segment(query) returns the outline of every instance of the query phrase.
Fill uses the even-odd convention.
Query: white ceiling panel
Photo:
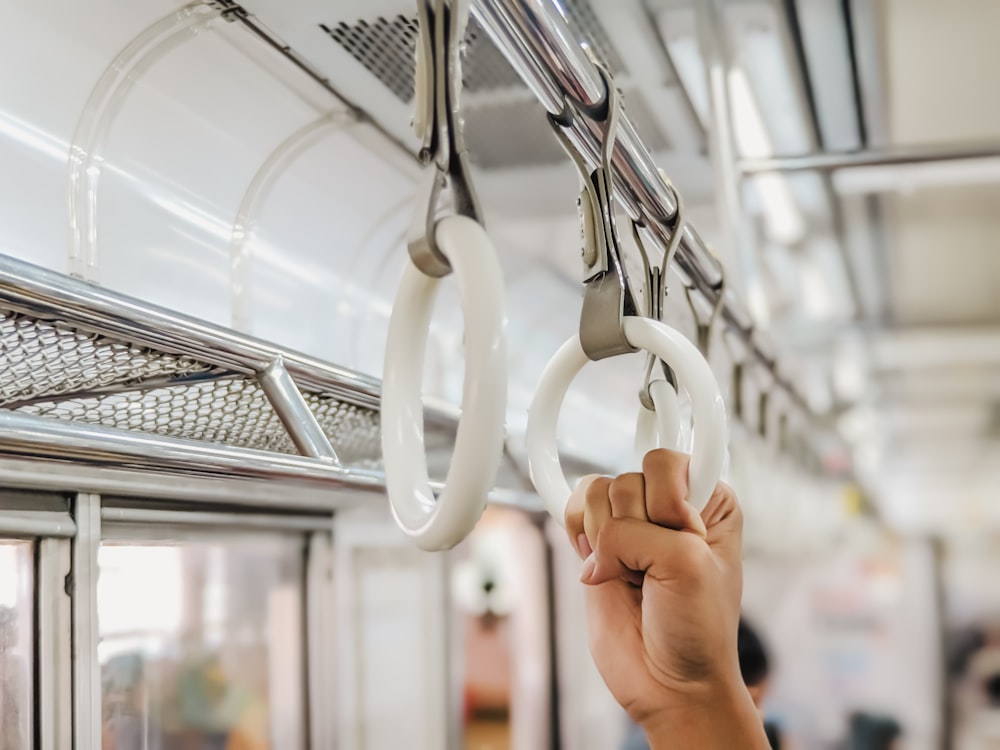
[[[1000,27],[1000,4],[989,0],[959,0],[943,3],[932,0],[886,0],[885,56],[889,90],[889,128],[893,144],[902,145],[1000,139],[1000,97],[996,96],[995,72],[1000,66],[1000,45],[996,45],[996,29]],[[891,263],[895,320],[904,323],[990,322],[1000,320],[1000,295],[996,295],[1000,276],[1000,183],[921,190],[889,198],[893,237]]]
[[[1000,185],[921,190],[913,194],[890,198],[891,235],[889,267],[894,319],[899,324],[923,324],[988,323],[1000,320]]]

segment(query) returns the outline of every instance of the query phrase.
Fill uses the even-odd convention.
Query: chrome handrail
[[[380,410],[381,386],[380,380],[87,282],[0,254],[0,321],[5,313],[22,316],[43,336],[42,325],[68,329],[114,343],[145,348],[149,354],[194,359],[198,371],[90,388],[52,389],[0,404],[0,458],[51,465],[53,461],[83,469],[123,470],[145,475],[185,476],[192,479],[278,481],[305,491],[341,489],[384,492],[384,475],[369,466],[340,466],[328,442],[336,435],[322,433],[309,408],[329,399],[372,414]],[[288,434],[291,442],[304,456],[184,437],[30,414],[39,403],[62,403],[170,388],[194,388],[230,379],[259,384]],[[437,430],[439,441],[452,441],[458,418],[457,408],[435,401],[424,404],[426,426]],[[509,488],[496,488],[490,500],[533,510],[541,508],[521,496],[516,479]],[[0,379],[23,377],[30,381],[34,374],[18,375],[9,362],[0,361]],[[59,347],[50,379],[59,379],[66,351]],[[520,475],[516,462],[508,454],[507,465]],[[31,486],[46,485],[36,476],[31,478]],[[302,402],[302,393],[310,395],[310,405]]]
[[[377,379],[295,352],[289,351],[268,342],[52,271],[8,256],[0,256],[0,308],[16,311],[44,320],[58,320],[70,326],[121,339],[169,354],[185,355],[236,373],[252,376],[264,371],[279,358],[298,387],[310,392],[327,394],[359,406],[378,409],[381,385]]]
[[[569,106],[575,114],[566,135],[572,144],[592,162],[597,164],[604,137],[602,115],[608,99],[598,68],[571,30],[558,0],[473,0],[472,14],[548,113],[559,117]],[[808,414],[814,413],[798,389],[780,373],[772,341],[754,326],[751,313],[733,289],[724,288],[721,263],[692,226],[686,223],[676,257],[676,266],[712,309],[721,297],[720,316],[745,343],[753,359],[773,377],[774,383]],[[632,218],[642,222],[664,247],[669,244],[671,223],[678,209],[674,194],[658,171],[652,157],[640,139],[626,112],[622,117],[612,157],[616,195]]]

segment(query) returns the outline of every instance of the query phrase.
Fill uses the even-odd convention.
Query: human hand
[[[670,747],[769,747],[740,675],[736,640],[742,589],[741,540],[742,516],[732,490],[721,482],[700,516],[687,502],[688,455],[660,449],[645,455],[642,472],[612,478],[591,476],[582,481],[566,506],[566,530],[585,563],[581,577],[586,586],[587,624],[593,658],[608,687],[630,716],[645,727],[654,748],[658,738],[670,737]]]

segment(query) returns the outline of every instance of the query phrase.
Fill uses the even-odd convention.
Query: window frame
[[[232,537],[288,535],[301,539],[303,559],[300,589],[302,608],[303,735],[307,747],[336,747],[337,650],[332,635],[335,623],[333,517],[335,510],[352,501],[349,488],[326,496],[312,487],[233,479],[204,479],[116,469],[96,469],[55,461],[0,458],[0,538],[33,542],[34,621],[33,668],[33,739],[36,750],[100,750],[102,698],[97,646],[99,641],[97,606],[98,551],[102,541],[132,539],[181,539],[222,541]],[[370,493],[358,489],[357,500],[370,499]],[[95,491],[106,486],[107,495]]]

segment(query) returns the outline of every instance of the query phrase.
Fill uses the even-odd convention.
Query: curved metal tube
[[[826,171],[864,167],[897,166],[957,161],[982,161],[1000,157],[1000,142],[978,144],[965,144],[957,147],[949,145],[928,145],[899,147],[888,149],[872,149],[849,152],[827,152],[758,159],[744,159],[737,166],[744,175],[773,172]]]
[[[384,486],[381,473],[357,469],[346,469],[318,459],[199,442],[183,439],[82,424],[0,410],[0,435],[2,439],[1,454],[69,460],[85,465],[154,471],[169,475],[190,475],[267,480],[381,492]]]
[[[540,69],[547,74],[533,81],[534,85],[547,93],[542,103],[554,115],[562,110],[564,96],[585,108],[600,107],[605,99],[604,84],[587,55],[573,35],[562,14],[562,8],[546,0],[501,0],[491,3],[473,3],[473,12],[492,37],[494,30],[505,29],[507,37],[518,40],[518,47],[535,61],[540,61]],[[486,15],[492,15],[494,21],[501,21],[502,25],[490,25]]]
[[[0,255],[0,302],[4,309],[14,310],[43,319],[58,319],[68,325],[112,336],[118,336],[129,342],[170,353],[181,353],[238,373],[255,376],[279,357],[300,388],[309,391],[329,394],[369,408],[378,408],[380,387],[378,380],[307,355],[285,350],[273,344],[121,294],[12,258]]]
[[[252,266],[252,260],[249,242],[256,229],[261,208],[277,181],[300,156],[329,134],[341,130],[345,125],[359,121],[357,115],[353,110],[342,110],[327,115],[311,122],[294,132],[275,148],[261,164],[248,185],[238,208],[231,232],[230,249],[231,325],[235,330],[250,332],[252,323],[252,295],[250,290]]]
[[[177,45],[197,34],[220,16],[221,11],[199,1],[187,6],[158,21],[141,33],[113,59],[89,95],[76,126],[69,149],[69,262],[71,275],[92,280],[96,280],[98,265],[97,194],[103,159],[101,155],[114,121],[131,89],[146,71]]]
[[[567,102],[580,105],[566,134],[571,143],[593,163],[597,163],[605,134],[601,119],[588,116],[587,109],[599,108],[604,95],[596,96],[600,73],[569,30],[559,0],[474,0],[472,11],[481,25],[549,113],[556,115],[565,113]],[[612,158],[616,196],[633,219],[641,220],[664,248],[669,243],[671,222],[677,210],[675,200],[625,112],[620,122]],[[746,343],[752,355],[773,376],[776,384],[788,392],[792,400],[808,413],[812,413],[807,402],[790,383],[781,376],[766,344],[760,341],[747,307],[732,289],[722,289],[722,266],[694,228],[686,224],[676,259],[676,266],[689,285],[693,287],[712,305],[723,295],[721,315]]]

